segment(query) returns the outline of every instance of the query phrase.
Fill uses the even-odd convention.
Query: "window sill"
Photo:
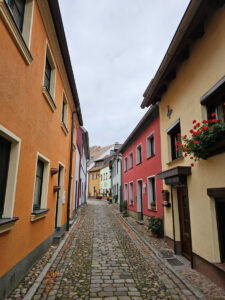
[[[68,130],[65,124],[63,124],[65,123],[61,121],[61,127],[63,131],[66,136],[68,135]]]
[[[155,157],[155,154],[152,155],[148,157],[147,156],[147,160],[151,159],[151,158]]]
[[[0,219],[0,234],[11,230],[14,227],[15,223],[19,218],[15,217],[13,218],[4,218]]]
[[[155,212],[157,212],[157,209],[155,208],[156,209],[148,208],[148,211]]]
[[[8,30],[18,49],[21,54],[22,57],[27,65],[30,65],[33,60],[33,58],[18,28],[8,7],[6,3],[3,2],[5,1],[0,1],[0,14]]]
[[[136,163],[136,165],[140,165],[142,162],[142,161],[138,163]]]
[[[132,167],[129,167],[129,170],[133,169],[133,165]],[[118,175],[118,174],[117,173],[117,175]]]
[[[178,161],[182,161],[184,159],[183,155],[182,157],[177,158],[171,161],[170,161],[167,163],[165,164],[169,165],[173,163]]]
[[[42,209],[38,210],[34,210],[31,214],[31,222],[35,221],[42,218],[46,217],[46,216],[49,211],[49,209]]]
[[[43,94],[49,106],[54,113],[56,109],[57,108],[53,99],[48,90],[44,85],[42,88],[42,90]]]

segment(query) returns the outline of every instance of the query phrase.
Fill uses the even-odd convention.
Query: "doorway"
[[[178,199],[179,214],[180,224],[181,246],[181,251],[183,256],[187,258],[189,260],[191,260],[191,236],[190,217],[189,206],[188,191],[187,186],[183,186],[185,187],[177,187]]]
[[[137,209],[138,217],[138,221],[143,221],[143,204],[142,189],[142,180],[138,180],[137,183]]]
[[[216,214],[217,218],[218,234],[220,251],[221,263],[225,263],[225,198],[216,198]]]

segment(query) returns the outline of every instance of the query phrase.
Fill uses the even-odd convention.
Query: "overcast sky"
[[[171,40],[188,5],[189,0],[59,0],[67,40],[74,73],[84,121],[84,126],[89,132],[90,145],[99,145],[103,146],[117,142],[123,143],[142,117],[146,111],[140,108],[143,93],[156,72],[163,58]]]

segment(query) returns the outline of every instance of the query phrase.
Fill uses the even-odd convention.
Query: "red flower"
[[[196,125],[198,128],[200,125],[199,121]]]
[[[194,141],[194,144],[199,144],[199,142],[198,141]]]
[[[216,113],[212,113],[211,115],[212,117],[216,116]]]
[[[200,133],[199,129],[196,133],[196,135],[199,134],[200,134]]]
[[[177,147],[180,142],[181,141],[179,141],[178,140],[175,144]]]
[[[192,128],[196,129],[197,127],[197,125],[196,125]]]
[[[207,124],[209,122],[207,120],[203,120],[202,123]]]
[[[217,119],[212,119],[211,122],[213,123],[217,123]]]
[[[193,124],[197,123],[196,122],[196,120],[193,120]]]
[[[184,156],[187,157],[187,153],[185,153]]]
[[[185,135],[184,134],[183,139],[186,139],[187,135]]]
[[[185,151],[187,151],[188,150],[187,146],[184,150]]]
[[[191,128],[190,133],[193,133],[193,129],[192,130]]]
[[[191,155],[190,159],[194,159],[193,158]]]
[[[182,133],[177,133],[177,136],[180,136],[181,134]]]
[[[194,165],[194,163],[191,163],[191,167],[195,166]]]

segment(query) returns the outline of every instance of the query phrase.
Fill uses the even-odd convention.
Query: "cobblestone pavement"
[[[195,270],[196,269],[191,269],[190,263],[183,258],[184,257],[177,256],[180,261],[184,263],[182,266],[173,267],[176,271],[178,276],[181,274],[194,287],[198,289],[204,294],[207,299],[225,299],[225,290],[219,287],[202,274]],[[150,245],[154,247],[156,251],[166,250],[171,252],[174,254],[163,239],[158,239],[151,236],[149,230],[148,232],[147,226],[140,226],[133,217],[126,218],[126,222],[142,236]]]
[[[142,242],[138,236],[127,224],[112,207],[104,201],[90,200],[86,209],[86,213],[72,228],[67,239],[50,268],[32,297],[25,296],[25,299],[45,299],[49,300],[60,299],[89,299],[96,300],[105,299],[112,300],[117,299],[121,300],[162,299],[207,299],[198,290],[182,280],[173,272]],[[23,299],[19,290],[23,288],[23,282],[8,299]]]

